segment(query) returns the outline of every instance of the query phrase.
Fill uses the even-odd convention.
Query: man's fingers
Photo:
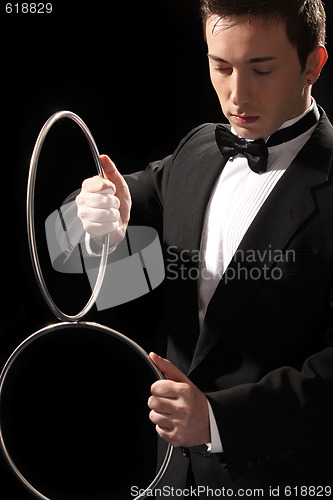
[[[106,155],[100,155],[100,158],[104,173],[107,179],[112,180],[112,178],[117,171],[117,169],[113,161]]]
[[[177,385],[174,381],[166,380],[159,380],[155,382],[154,382],[151,387],[151,394],[156,397],[174,399],[177,397],[177,390],[178,382]]]
[[[76,200],[78,206],[82,206],[99,209],[111,209],[109,208],[119,209],[120,203],[117,197],[112,195],[113,191],[114,190],[108,189],[102,191],[98,193],[86,192],[82,192],[77,196]]]
[[[174,408],[170,405],[170,401],[171,402],[169,398],[167,399],[163,397],[150,396],[148,400],[148,405],[150,409],[155,411],[159,413],[162,413],[166,415],[170,415],[173,409]]]
[[[168,379],[176,382],[180,382],[191,383],[187,377],[174,365],[168,360],[159,356],[152,352],[149,355],[150,358],[159,369],[159,370],[165,374]]]
[[[78,214],[82,222],[101,223],[99,224],[108,223],[112,223],[116,222],[120,220],[120,215],[118,210],[114,209],[110,209],[100,210],[102,209],[89,208],[85,212],[78,209]]]
[[[98,175],[97,175],[90,178],[84,180],[82,184],[82,191],[84,192],[97,193],[103,191],[103,190],[112,189],[114,195],[115,191],[116,193],[116,188],[114,184],[109,180],[102,177]]]
[[[120,201],[120,211],[121,219],[124,224],[128,223],[130,215],[131,203],[131,198],[128,186],[123,176],[120,174],[115,165],[109,157],[105,155],[101,155],[100,157],[105,175],[106,175],[108,180],[112,182],[115,187],[116,194]]]
[[[105,176],[110,181],[118,188],[118,186],[123,184],[124,183],[124,179],[117,169],[116,166],[112,160],[106,155],[101,155],[100,158]]]
[[[149,419],[156,425],[166,430],[170,431],[174,429],[174,426],[172,422],[168,417],[168,416],[158,413],[152,410],[149,415]]]

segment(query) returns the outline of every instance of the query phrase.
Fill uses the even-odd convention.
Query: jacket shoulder
[[[190,147],[194,149],[200,149],[204,147],[208,147],[213,144],[215,144],[215,130],[217,124],[213,123],[204,123],[191,130],[181,141],[178,146],[173,155],[173,160],[175,160],[181,151],[185,148]]]

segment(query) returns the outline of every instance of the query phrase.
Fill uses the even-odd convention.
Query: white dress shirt
[[[291,141],[269,148],[268,165],[266,172],[258,174],[254,172],[249,168],[247,160],[244,156],[238,155],[228,160],[214,187],[206,212],[200,252],[200,274],[198,288],[199,316],[200,325],[202,326],[208,305],[222,276],[227,268],[247,230],[265,201],[298,153],[309,139],[316,127],[316,124],[306,132]],[[215,419],[210,403],[208,402],[210,419],[211,443],[207,444],[209,451],[215,453],[223,452],[223,448]],[[308,110],[297,118],[288,121],[283,124],[281,129],[292,125],[317,105],[314,100]]]

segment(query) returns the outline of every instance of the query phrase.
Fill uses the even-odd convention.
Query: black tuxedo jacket
[[[149,165],[146,170],[126,177],[134,201],[130,223],[153,226],[158,230],[164,247],[167,276],[164,282],[164,296],[159,313],[159,332],[167,336],[167,355],[208,397],[216,418],[224,451],[222,455],[207,455],[205,446],[186,450],[176,448],[167,473],[160,486],[166,484],[184,488],[190,468],[198,485],[225,486],[232,488],[264,488],[268,498],[270,486],[306,485],[311,484],[319,487],[333,483],[333,333],[332,324],[333,228],[333,192],[332,173],[333,151],[333,128],[322,109],[321,118],[312,136],[282,177],[250,226],[211,301],[201,331],[198,322],[198,302],[199,250],[206,208],[214,185],[225,164],[215,140],[215,124],[205,124],[195,129],[182,141],[173,155]]]

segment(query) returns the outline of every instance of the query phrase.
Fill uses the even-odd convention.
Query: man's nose
[[[250,100],[251,93],[250,84],[247,80],[245,76],[238,72],[234,72],[231,81],[230,98],[233,104],[238,107],[248,103]]]

